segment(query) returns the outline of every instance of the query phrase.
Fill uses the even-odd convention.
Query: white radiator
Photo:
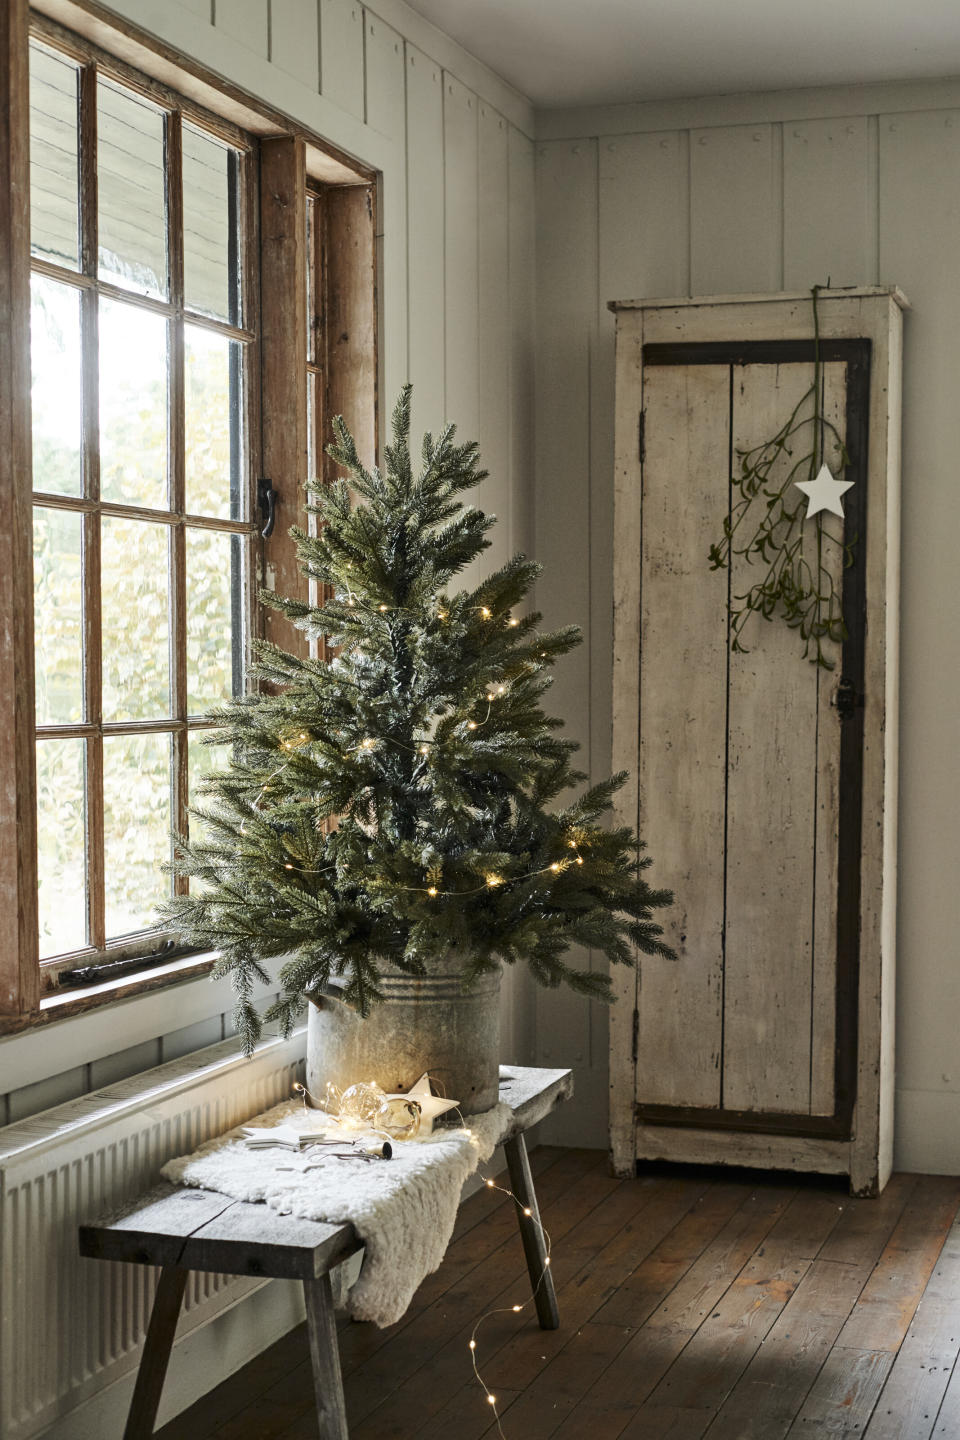
[[[77,1252],[77,1226],[120,1205],[155,1183],[160,1165],[290,1095],[293,1082],[302,1077],[305,1031],[286,1041],[266,1040],[249,1061],[238,1055],[236,1039],[210,1047],[0,1130],[0,1440],[25,1440],[137,1365],[150,1311],[157,1272],[154,1268],[81,1259]],[[267,1282],[195,1273],[189,1281],[178,1334],[204,1323],[228,1305]]]

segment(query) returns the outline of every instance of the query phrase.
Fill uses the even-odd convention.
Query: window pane
[[[99,305],[101,494],[105,500],[162,508],[167,506],[167,322],[163,317],[124,303],[102,298]]]
[[[78,212],[78,67],[71,61],[53,54],[30,42],[30,212],[32,253],[75,270],[79,268]]]
[[[112,82],[101,78],[98,82],[97,156],[98,160],[99,269],[101,277],[136,292],[161,297],[167,296],[167,271],[164,162],[164,115]]]
[[[81,739],[41,740],[37,746],[39,913],[40,955],[45,958],[79,948],[87,943],[85,875],[85,742]]]
[[[82,516],[76,513],[36,507],[34,511],[34,578],[36,712],[38,723],[68,723],[83,719],[82,556]]]
[[[240,537],[187,527],[186,535],[187,631],[187,704],[189,714],[199,714],[242,689],[241,614],[241,558]]]
[[[230,748],[227,744],[212,745],[204,743],[204,738],[215,732],[202,730],[188,732],[189,800],[191,806],[202,803],[203,797],[199,793],[199,787],[205,779],[210,776],[222,773],[228,768]]]
[[[236,197],[239,157],[236,151],[187,123],[182,128],[184,233],[184,275],[185,299],[187,307],[239,324]]]
[[[79,291],[35,274],[32,278],[31,330],[33,475],[35,489],[50,493],[80,495],[82,484],[82,437],[80,299]]]
[[[185,389],[186,509],[188,513],[235,519],[241,518],[243,488],[241,375],[242,345],[208,330],[188,325],[185,329]]]
[[[103,516],[101,533],[103,718],[107,721],[166,718],[170,713],[168,644],[169,640],[168,597],[169,584],[168,527],[114,516]]]
[[[104,817],[106,929],[110,938],[147,928],[154,922],[156,905],[170,894],[171,880],[160,868],[171,859],[171,743],[169,735],[113,735],[104,738]]]

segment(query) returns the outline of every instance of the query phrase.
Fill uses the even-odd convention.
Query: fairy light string
[[[421,893],[431,899],[470,896],[547,874],[561,875],[573,864],[579,866],[585,864],[576,838],[567,838],[567,846],[576,852],[572,858],[564,858],[516,875],[504,876],[492,871],[486,874],[482,884],[472,888],[441,888],[434,884],[399,886],[392,887],[399,893]],[[343,755],[345,759],[358,754],[372,754],[380,744],[390,745],[425,758],[438,748],[438,742],[431,738],[422,738],[409,745],[393,737],[366,736]],[[481,720],[468,719],[459,723],[473,733],[489,722],[496,701],[508,693],[508,684],[490,682],[483,690],[488,709]],[[271,783],[288,769],[290,762],[286,761],[268,775],[250,806],[254,812],[261,813],[261,802],[271,787]],[[311,743],[313,737],[302,730],[297,736],[280,740],[280,749],[294,751]],[[330,865],[312,868],[285,861],[284,870],[306,875],[317,875],[333,871],[337,867]],[[491,613],[487,607],[477,607],[484,618],[490,618]],[[246,834],[246,821],[240,824],[240,835]],[[520,624],[512,616],[509,624]]]
[[[468,1345],[471,1363],[475,1379],[482,1389],[496,1421],[497,1432],[502,1440],[506,1439],[497,1405],[497,1398],[482,1377],[477,1361],[478,1335],[483,1324],[497,1314],[513,1313],[518,1315],[535,1302],[551,1263],[552,1245],[550,1235],[530,1206],[525,1206],[512,1190],[496,1184],[494,1180],[487,1178],[484,1183],[487,1189],[501,1193],[514,1203],[521,1213],[522,1221],[530,1224],[539,1232],[544,1251],[543,1268],[528,1300],[510,1305],[494,1307],[480,1316],[474,1325]]]
[[[478,1365],[478,1336],[484,1323],[498,1314],[520,1315],[531,1306],[535,1304],[552,1262],[552,1242],[550,1234],[530,1205],[526,1205],[511,1189],[498,1184],[491,1178],[484,1178],[484,1189],[503,1195],[517,1207],[522,1224],[528,1224],[538,1232],[542,1244],[544,1256],[540,1275],[527,1300],[507,1305],[496,1306],[484,1312],[473,1325],[468,1344],[468,1351],[473,1374],[495,1419],[498,1434],[502,1440],[506,1438],[497,1404],[497,1397],[485,1381]],[[338,1126],[343,1124],[343,1116],[329,1111],[331,1086],[328,1086],[328,1097],[325,1103],[319,1101],[302,1082],[295,1082],[292,1088],[302,1101],[304,1114],[308,1113],[308,1100],[316,1110],[329,1115]],[[402,1136],[392,1131],[392,1138],[408,1143],[417,1139],[418,1125],[412,1128],[412,1133]],[[468,1138],[473,1134],[458,1106],[453,1113],[459,1117],[461,1130]],[[371,1122],[368,1127],[373,1134],[388,1134]],[[439,1080],[430,1081],[442,1091],[443,1087]],[[338,1102],[340,1097],[334,1093],[334,1103]],[[411,1097],[413,1105],[417,1110],[415,1097]]]

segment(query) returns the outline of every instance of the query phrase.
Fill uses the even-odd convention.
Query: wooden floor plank
[[[752,1193],[748,1185],[728,1183],[705,1191],[686,1214],[680,1214],[670,1202],[661,1205],[660,1225],[645,1253],[638,1251],[636,1266],[596,1314],[598,1322],[627,1324],[638,1329]]]
[[[801,1440],[805,1437],[829,1436],[831,1440],[861,1440],[895,1356],[889,1351],[860,1351],[834,1345],[787,1434],[790,1440]]]
[[[960,1221],[955,1220],[913,1318],[907,1335],[897,1355],[866,1430],[867,1440],[930,1440],[950,1380],[960,1355]]]
[[[794,1194],[792,1188],[766,1185],[750,1192],[716,1237],[687,1270],[585,1395],[583,1404],[596,1413],[595,1440],[611,1440],[621,1432],[616,1427],[623,1411],[642,1406],[696,1331],[713,1310],[748,1260],[783,1214]]]
[[[879,1199],[850,1200],[833,1182],[782,1185],[775,1179],[678,1169],[645,1173],[642,1180],[614,1180],[598,1152],[533,1153],[544,1220],[553,1234],[561,1329],[542,1333],[526,1312],[493,1316],[480,1331],[479,1363],[485,1382],[496,1394],[506,1440],[867,1440],[960,1440],[960,1178],[895,1176]],[[442,1269],[426,1280],[404,1320],[387,1331],[348,1323],[339,1330],[352,1440],[500,1440],[492,1411],[472,1376],[467,1339],[485,1308],[525,1300],[528,1286],[512,1201],[490,1190],[467,1201]],[[163,1429],[157,1440],[316,1440],[316,1415],[303,1326],[297,1328]]]
[[[960,1435],[960,1359],[954,1366],[945,1395],[940,1407],[932,1434],[934,1440],[953,1440]]]
[[[924,1177],[914,1190],[883,1252],[838,1341],[841,1346],[858,1349],[899,1349],[951,1226],[960,1200],[960,1181],[949,1177]]]
[[[817,1377],[868,1277],[868,1269],[815,1260],[798,1288],[744,1374],[718,1412],[717,1419],[706,1433],[710,1440],[776,1440],[786,1434]]]
[[[437,1300],[418,1318],[416,1329],[402,1332],[347,1379],[347,1395],[354,1415],[364,1418],[377,1406],[406,1414],[408,1404],[420,1423],[436,1413],[462,1383],[461,1367],[472,1327],[485,1311],[524,1302],[531,1291],[518,1235],[485,1260]],[[551,1204],[541,1206],[544,1224],[556,1242],[563,1240],[596,1213],[599,1206],[626,1183],[598,1173],[589,1173]],[[558,1257],[558,1276],[562,1280],[577,1251],[576,1237],[563,1246]],[[425,1400],[417,1372],[429,1362],[430,1390]]]
[[[430,1407],[442,1405],[463,1384],[465,1359],[470,1358],[467,1346],[474,1325],[485,1310],[498,1310],[483,1327],[478,1336],[478,1357],[488,1384],[496,1393],[522,1388],[570,1336],[577,1306],[583,1306],[585,1295],[595,1294],[588,1308],[595,1309],[606,1292],[594,1293],[588,1283],[581,1292],[576,1283],[589,1265],[594,1284],[601,1283],[605,1267],[596,1263],[608,1244],[616,1241],[637,1214],[646,1211],[655,1192],[649,1185],[607,1180],[603,1189],[593,1192],[597,1203],[584,1211],[573,1227],[559,1204],[543,1207],[543,1220],[558,1246],[554,1266],[563,1319],[561,1331],[543,1332],[532,1318],[524,1326],[511,1307],[528,1299],[530,1286],[521,1272],[505,1288],[478,1307],[473,1284],[457,1298],[463,1302],[454,1309],[448,1304],[441,1313],[448,1340],[419,1361],[430,1372]],[[525,1368],[520,1381],[497,1370],[491,1361],[499,1349],[519,1334],[539,1359]],[[414,1368],[408,1378],[384,1404],[405,1416],[422,1406],[422,1379]],[[674,1208],[680,1203],[683,1182],[677,1182],[670,1200]],[[583,1202],[591,1193],[585,1185],[576,1198]],[[691,1200],[699,1187],[688,1184]],[[501,1284],[507,1273],[501,1269]]]

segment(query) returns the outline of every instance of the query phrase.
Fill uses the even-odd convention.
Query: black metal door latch
[[[842,720],[847,718],[854,713],[855,709],[864,705],[864,696],[858,692],[854,682],[848,677],[843,677],[839,680],[832,702]]]

